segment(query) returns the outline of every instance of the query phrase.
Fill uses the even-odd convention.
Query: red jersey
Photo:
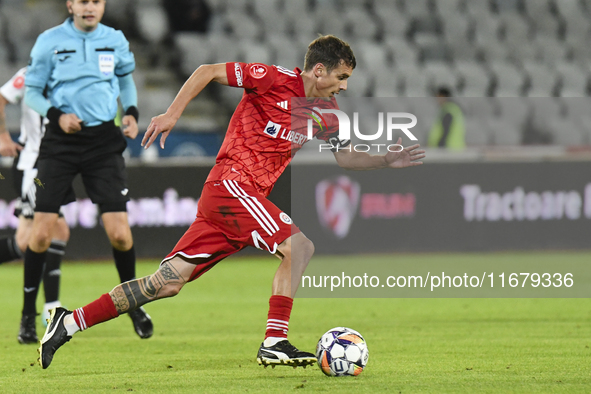
[[[291,99],[295,97],[305,97],[304,85],[298,68],[292,71],[279,66],[272,66],[256,63],[248,64],[236,62],[226,64],[227,77],[230,86],[244,88],[244,94],[230,121],[224,141],[216,159],[216,163],[206,181],[231,180],[252,185],[263,195],[268,196],[277,180],[289,163],[295,153],[307,140],[306,122],[299,122],[303,127],[292,126]],[[313,136],[326,141],[331,137],[338,134],[338,126],[322,130],[314,128]],[[339,109],[334,98],[330,101],[314,100],[314,107]]]

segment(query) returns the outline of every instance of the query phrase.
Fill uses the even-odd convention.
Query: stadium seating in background
[[[537,47],[538,51],[538,61],[551,67],[559,63],[572,60],[572,50],[569,45],[555,37],[551,37],[538,35],[532,42],[531,45]]]
[[[531,109],[529,105],[529,100],[521,98],[502,98],[500,97],[493,100],[497,111],[498,116],[503,118],[514,125],[520,131],[520,135],[528,126],[528,122],[530,121],[530,113]]]
[[[574,120],[583,134],[583,143],[588,145],[591,144],[591,115],[589,111],[591,107],[591,98],[587,97],[566,97],[561,99],[566,110],[566,116],[569,118]]]
[[[513,123],[503,118],[493,118],[488,120],[485,124],[489,128],[489,132],[492,138],[492,143],[497,146],[515,146],[521,144],[522,136],[522,131]]]
[[[392,54],[390,50],[387,46],[379,44],[370,40],[361,40],[355,42],[358,49],[356,52],[356,57],[358,60],[358,64],[374,74],[375,75],[379,75],[392,66]]]
[[[473,61],[463,60],[465,61],[456,61],[455,68],[459,82],[458,90],[461,96],[470,97],[485,97],[490,95],[491,85],[491,77],[489,72],[483,67]]]
[[[554,98],[531,98],[529,102],[531,106],[531,114],[529,128],[530,126],[532,132],[544,138],[549,138],[551,140],[553,130],[550,126],[555,119],[560,118],[566,115],[566,112],[562,102]]]
[[[425,65],[424,71],[428,80],[429,88],[432,93],[435,92],[437,87],[443,86],[447,87],[453,91],[457,91],[458,81],[458,77],[453,68],[449,63],[443,62],[430,62]]]
[[[4,37],[0,41],[0,73],[2,73],[2,68],[6,68],[9,61],[10,56],[8,46],[8,41],[7,43]],[[5,17],[1,11],[0,13],[0,32],[4,33],[7,28],[7,22],[5,21]]]
[[[522,71],[517,68],[516,66],[509,62],[493,62],[489,67],[495,77],[495,86],[494,95],[498,97],[515,97],[522,96],[524,92],[525,81],[525,77]]]
[[[492,140],[489,129],[488,124],[478,119],[472,118],[467,118],[464,120],[465,130],[465,139],[467,146],[473,146],[480,147],[490,145]]]
[[[529,97],[544,97],[555,96],[556,94],[558,78],[557,74],[545,64],[537,62],[528,61],[523,63],[523,67],[529,78],[529,87],[526,95]]]
[[[424,97],[416,97],[407,99],[409,103],[408,108],[409,112],[413,114],[417,117],[417,125],[412,130],[413,134],[417,137],[419,141],[426,141],[433,124],[437,118],[439,112],[439,108],[435,99],[429,99]]]
[[[254,12],[263,22],[266,20],[271,21],[275,20],[280,15],[284,15],[284,13],[281,13],[281,0],[253,0],[252,4]]]
[[[386,51],[391,51],[394,64],[397,67],[403,68],[415,65],[419,63],[419,52],[407,41],[404,38],[396,36],[388,36],[383,43],[383,45]]]
[[[263,32],[260,23],[248,15],[236,10],[235,11],[232,6],[232,11],[224,13],[224,19],[227,29],[231,30],[233,37],[242,40],[254,40],[261,39]]]
[[[182,73],[187,76],[192,74],[197,65],[206,64],[214,60],[214,51],[211,47],[211,35],[207,38],[199,34],[188,32],[180,32],[175,34],[174,39],[174,44],[178,47],[182,54],[181,67]]]
[[[300,1],[278,0],[210,0],[210,4],[224,22],[223,28],[212,32],[206,40],[208,45],[191,45],[202,53],[190,62],[238,60],[272,62],[290,68],[302,66],[306,45],[319,33],[343,36],[352,44],[358,59],[358,66],[344,96],[406,97],[412,101],[419,112],[436,115],[435,102],[431,113],[417,105],[412,98],[431,97],[435,86],[449,86],[465,111],[468,144],[476,146],[520,144],[531,131],[549,136],[558,143],[591,143],[585,131],[583,117],[565,118],[564,103],[558,100],[550,100],[546,103],[534,104],[518,97],[584,97],[588,96],[591,58],[591,25],[589,15],[591,0],[363,0],[310,0]],[[575,122],[578,133],[556,135],[556,129]],[[228,103],[237,101],[241,93],[230,90],[222,93]],[[430,127],[424,120],[419,132],[426,136]],[[494,96],[494,100],[472,100],[462,98]],[[174,40],[181,46],[186,38]]]
[[[382,77],[375,83],[374,90],[374,97],[397,97],[401,96],[401,91],[403,87],[401,85],[400,80],[396,77],[396,73],[394,67],[390,67],[383,70]]]
[[[138,106],[147,114],[154,114],[153,117],[157,114],[165,113],[168,107],[176,95],[171,90],[165,89],[150,89],[146,88],[142,90],[142,94],[138,96]]]
[[[515,13],[520,12],[523,6],[522,0],[492,0],[492,4],[494,9],[500,14],[505,13]],[[544,0],[539,0],[542,1]]]
[[[393,37],[405,39],[406,36],[410,29],[410,19],[395,10],[392,6],[390,0],[387,2],[381,2],[378,0],[374,4],[374,15],[381,25],[383,30],[383,41]]]
[[[442,23],[441,27],[443,36],[447,46],[451,49],[453,58],[455,61],[462,60],[467,60],[474,61],[476,58],[476,48],[473,44],[474,27],[474,23],[471,19],[465,18],[459,18],[450,15],[442,17]]]
[[[261,23],[262,27],[264,31],[264,35],[267,40],[272,40],[276,38],[287,39],[290,34],[290,30],[292,27],[292,21],[289,16],[282,13],[278,14],[274,17],[270,17],[264,14],[256,13]],[[308,19],[299,19],[308,23],[311,21]],[[308,27],[311,28],[312,26]]]
[[[582,145],[585,141],[584,135],[578,123],[573,118],[566,118],[558,117],[550,120],[548,128],[552,143],[558,145],[571,146]]]
[[[169,26],[166,18],[163,18],[164,12],[163,8],[158,4],[152,4],[136,8],[136,12],[138,29],[143,38],[147,39],[152,44],[160,44],[169,32]]]
[[[369,14],[368,10],[356,7],[355,8],[351,8],[345,11],[344,16],[344,21],[346,28],[346,34],[345,38],[349,40],[371,40],[375,41],[377,39],[380,27],[377,19]]]
[[[403,97],[429,117],[432,109],[419,108],[414,98],[431,97],[436,86],[448,86],[466,114],[467,143],[473,146],[519,144],[530,140],[536,143],[591,144],[591,117],[588,113],[591,69],[591,0],[205,0],[212,11],[208,33],[178,32],[169,24],[162,1],[154,0],[126,0],[108,2],[105,19],[115,26],[128,26],[141,37],[140,46],[132,40],[138,66],[135,76],[143,113],[154,114],[162,110],[162,102],[168,102],[181,85],[172,83],[154,86],[152,74],[169,65],[161,61],[154,66],[145,55],[166,57],[176,52],[178,59],[175,70],[180,80],[186,79],[200,64],[229,61],[260,62],[281,65],[290,69],[302,66],[307,45],[320,33],[337,35],[349,41],[357,56],[358,66],[348,84],[347,97]],[[5,81],[26,62],[35,39],[40,32],[63,21],[67,14],[62,0],[42,1],[0,0],[0,80]],[[241,89],[221,89],[208,92],[231,110],[243,94]],[[426,137],[429,127],[424,120],[419,133]],[[534,97],[556,97],[539,104]],[[494,97],[470,101],[469,97]],[[172,43],[164,54],[159,49]],[[568,126],[569,132],[558,132]]]
[[[258,62],[266,64],[273,64],[275,59],[274,55],[270,46],[263,44],[259,41],[253,40],[244,40],[241,44],[241,50],[242,54],[240,57],[244,62],[249,63],[253,63]]]
[[[484,121],[498,116],[498,107],[496,102],[490,98],[486,97],[478,98],[470,98],[467,97],[463,98],[457,98],[455,99],[461,107],[463,109],[465,117],[470,118],[475,118]]]
[[[275,59],[274,64],[280,65],[292,70],[296,67],[303,67],[305,52],[305,47],[301,48],[298,48],[293,45],[293,41],[284,36],[277,35],[275,36],[269,37],[269,43],[275,54]]]
[[[354,71],[355,77],[350,78],[347,82],[347,91],[340,93],[345,97],[368,97],[368,95],[373,88],[373,80],[370,73],[365,71],[364,66],[360,66]]]
[[[415,65],[406,65],[403,67],[397,67],[393,75],[394,78],[400,82],[400,95],[404,97],[427,97],[431,96],[429,90],[428,81],[423,72],[422,67]]]

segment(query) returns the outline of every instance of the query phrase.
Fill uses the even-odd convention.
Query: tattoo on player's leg
[[[123,313],[129,310],[129,302],[121,285],[119,285],[113,289],[110,294],[112,300],[115,306],[118,313]]]
[[[154,299],[158,293],[159,288],[158,290],[151,281],[152,277],[148,277],[140,278],[139,283],[141,293],[149,299]]]
[[[182,277],[168,262],[165,262],[155,274],[127,282],[115,287],[110,295],[119,314],[125,313],[135,309],[147,303],[159,298],[160,290],[167,285],[172,284],[179,284],[183,285],[186,281]]]
[[[162,276],[166,282],[178,280],[181,279],[183,283],[184,281],[179,273],[167,262],[166,262],[161,265],[161,266],[157,273],[161,273]]]

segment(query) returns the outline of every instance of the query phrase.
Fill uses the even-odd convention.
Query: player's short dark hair
[[[319,37],[310,43],[305,58],[304,67],[304,71],[310,71],[316,64],[321,63],[326,67],[329,73],[334,69],[340,66],[342,63],[354,69],[356,66],[356,60],[352,50],[348,43],[340,39],[333,35],[325,35]]]

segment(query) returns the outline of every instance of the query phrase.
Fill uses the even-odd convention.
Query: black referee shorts
[[[34,215],[36,200],[36,186],[33,178],[35,169],[28,169],[24,171],[17,168],[21,154],[17,154],[13,161],[12,169],[13,179],[13,185],[15,190],[20,197],[17,200],[14,211],[14,216],[18,217],[22,216],[27,219],[33,219]],[[75,201],[75,196],[73,188],[70,185],[66,198],[67,203]],[[60,209],[59,216],[63,218],[63,213]]]
[[[58,213],[60,205],[64,205],[72,201],[66,201],[71,197],[68,192],[76,175],[80,174],[86,191],[92,202],[99,205],[101,212],[125,212],[128,199],[127,175],[122,154],[127,145],[121,130],[112,121],[93,127],[83,127],[81,131],[73,134],[66,134],[56,125],[51,123],[47,125],[46,132],[41,144],[39,157],[36,165],[38,169],[38,178],[42,185],[37,186],[37,199],[35,212]]]

